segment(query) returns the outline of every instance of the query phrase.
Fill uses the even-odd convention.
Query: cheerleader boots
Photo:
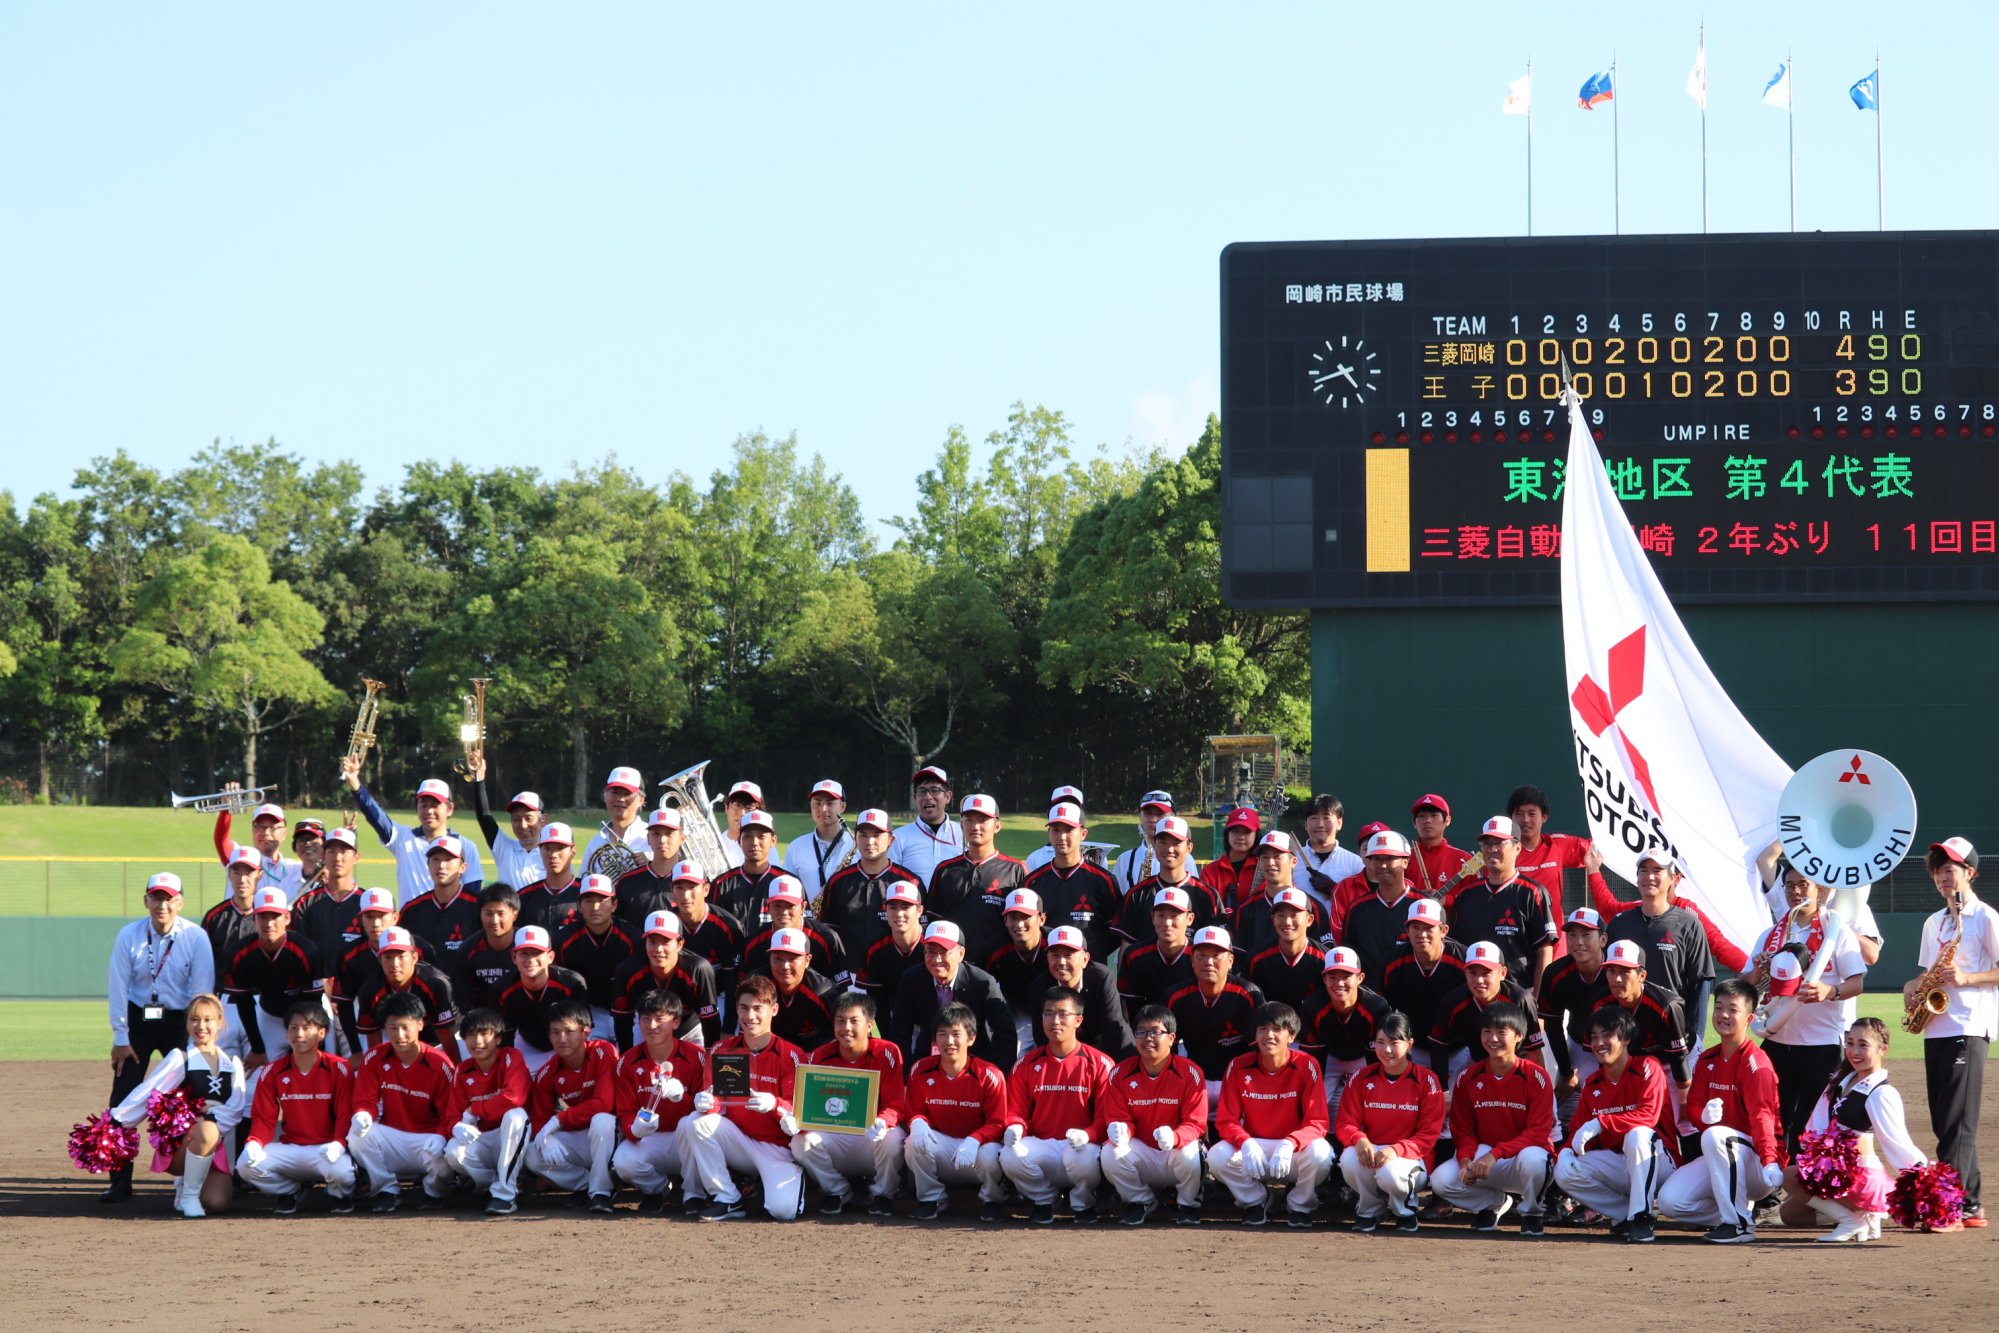
[[[1835,1243],[1862,1242],[1869,1238],[1870,1222],[1869,1215],[1840,1202],[1814,1196],[1809,1199],[1810,1207],[1823,1218],[1835,1224],[1831,1230],[1815,1239],[1818,1243]]]
[[[176,1202],[181,1218],[204,1218],[206,1214],[201,1202],[202,1189],[213,1165],[212,1156],[189,1153],[184,1158],[184,1173],[180,1180],[180,1192]]]

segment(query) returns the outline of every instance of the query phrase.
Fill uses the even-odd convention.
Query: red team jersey
[[[1215,1127],[1220,1138],[1239,1148],[1247,1139],[1287,1139],[1299,1150],[1328,1135],[1328,1114],[1321,1068],[1311,1057],[1293,1049],[1287,1064],[1274,1072],[1263,1069],[1256,1051],[1235,1058],[1224,1076]]]
[[[654,1061],[643,1044],[633,1047],[618,1060],[615,1077],[615,1110],[621,1135],[630,1140],[632,1120],[644,1105],[654,1102],[661,1131],[673,1131],[692,1111],[693,1094],[709,1087],[708,1073],[701,1048],[676,1039],[673,1048],[663,1060]],[[687,1090],[679,1102],[669,1102],[662,1096],[654,1097],[655,1089],[668,1078],[678,1079]]]
[[[1528,1147],[1550,1148],[1554,1136],[1555,1110],[1552,1079],[1540,1064],[1522,1058],[1506,1075],[1495,1075],[1485,1060],[1470,1066],[1461,1075],[1451,1099],[1450,1122],[1458,1161],[1471,1162],[1482,1144],[1498,1159],[1512,1158]]]
[[[1103,1106],[1109,1077],[1116,1066],[1109,1056],[1095,1048],[1082,1043],[1066,1057],[1055,1057],[1045,1045],[1034,1048],[1020,1057],[1008,1080],[1008,1125],[1021,1124],[1029,1138],[1060,1139],[1072,1128],[1082,1128],[1094,1142],[1103,1142]]]
[[[441,1116],[450,1098],[454,1065],[448,1056],[436,1046],[420,1045],[418,1058],[407,1066],[398,1059],[392,1047],[384,1044],[370,1048],[362,1059],[353,1085],[352,1111],[368,1111],[379,1123],[401,1131],[419,1134],[438,1134],[449,1130]]]
[[[751,1056],[749,1081],[752,1092],[769,1092],[777,1101],[770,1112],[754,1112],[749,1109],[744,1099],[721,1098],[722,1113],[750,1138],[778,1145],[789,1145],[790,1137],[778,1126],[779,1115],[791,1110],[796,1067],[804,1061],[804,1054],[798,1047],[774,1035],[762,1051],[752,1053],[740,1034],[727,1038],[715,1048],[713,1054],[746,1053]]]
[[[570,1068],[558,1057],[547,1062],[535,1077],[529,1099],[529,1120],[536,1133],[553,1117],[564,1131],[587,1130],[593,1115],[614,1111],[614,1076],[619,1057],[613,1044],[599,1039],[586,1042],[582,1060],[578,1068]]]
[[[1159,1127],[1173,1129],[1177,1147],[1202,1142],[1208,1122],[1207,1084],[1201,1069],[1185,1056],[1175,1054],[1157,1074],[1146,1074],[1140,1057],[1134,1056],[1118,1064],[1111,1073],[1103,1105],[1103,1123],[1126,1122],[1134,1140],[1154,1147],[1153,1135]]]
[[[353,1077],[347,1060],[322,1053],[310,1073],[301,1072],[289,1050],[265,1070],[256,1087],[247,1138],[266,1145],[273,1143],[314,1146],[343,1138],[350,1117]]]
[[[1419,842],[1414,843],[1405,876],[1407,882],[1414,891],[1428,897],[1440,897],[1445,887],[1472,858],[1472,854],[1442,841],[1432,849]]]
[[[1429,1164],[1446,1119],[1447,1099],[1434,1072],[1412,1061],[1403,1075],[1389,1076],[1377,1061],[1347,1083],[1333,1125],[1333,1137],[1342,1148],[1354,1146],[1364,1138],[1378,1148],[1384,1148],[1401,1157]]]
[[[1732,1058],[1724,1056],[1719,1044],[1704,1050],[1698,1059],[1685,1104],[1688,1116],[1698,1124],[1709,1100],[1720,1098],[1723,1112],[1719,1123],[1749,1134],[1762,1163],[1784,1163],[1788,1160],[1779,1126],[1779,1107],[1776,1075],[1768,1057],[1754,1041],[1745,1041]]]
[[[994,1064],[973,1057],[955,1079],[944,1075],[939,1056],[931,1055],[918,1060],[909,1070],[905,1086],[904,1108],[906,1121],[924,1118],[936,1133],[955,1139],[970,1138],[982,1144],[999,1141],[1007,1124],[1008,1092],[1006,1077]]]
[[[903,1116],[904,1084],[902,1051],[892,1042],[881,1038],[871,1038],[866,1051],[859,1060],[848,1060],[841,1055],[837,1042],[828,1042],[812,1052],[808,1062],[813,1065],[875,1071],[879,1074],[877,1104],[877,1116],[891,1128],[900,1124]]]
[[[1574,1118],[1577,1124],[1594,1117],[1602,1130],[1593,1147],[1622,1152],[1625,1137],[1632,1129],[1653,1128],[1669,1153],[1677,1160],[1678,1134],[1666,1077],[1658,1061],[1649,1056],[1631,1056],[1623,1077],[1613,1084],[1599,1068],[1583,1085]]]
[[[450,1096],[443,1118],[447,1124],[456,1125],[468,1111],[474,1115],[477,1127],[483,1132],[497,1128],[503,1115],[509,1110],[527,1106],[531,1081],[524,1059],[514,1048],[502,1046],[492,1070],[482,1070],[474,1060],[468,1059],[459,1065],[453,1079]]]

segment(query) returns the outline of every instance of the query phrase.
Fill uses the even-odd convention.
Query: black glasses
[[[1134,1035],[1138,1040],[1151,1040],[1164,1038],[1170,1035],[1165,1029],[1154,1027],[1137,1030]]]

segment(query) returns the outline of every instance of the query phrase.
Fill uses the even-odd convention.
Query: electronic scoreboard
[[[1235,244],[1222,253],[1223,574],[1226,599],[1242,607],[1530,605],[1559,602],[1560,527],[1568,426],[1559,397],[1566,364],[1624,509],[1670,595],[1683,602],[1931,601],[1999,598],[1999,232],[1932,232]]]

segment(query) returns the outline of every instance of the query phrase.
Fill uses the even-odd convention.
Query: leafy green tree
[[[0,551],[5,551],[0,597],[9,623],[0,636],[0,708],[5,711],[7,729],[36,747],[39,799],[51,800],[51,760],[56,754],[77,754],[105,737],[98,694],[104,683],[103,652],[85,598],[87,550],[84,503],[43,494],[33,502],[24,520],[16,521],[10,497],[0,495]]]
[[[192,551],[169,558],[137,592],[134,621],[111,650],[111,668],[118,679],[158,686],[178,706],[238,727],[243,735],[244,785],[256,785],[258,738],[290,721],[299,709],[330,703],[337,695],[305,655],[320,645],[325,618],[286,583],[271,578],[268,559],[245,537],[218,533]]]
[[[274,576],[321,605],[327,596],[325,580],[339,554],[352,538],[360,517],[361,469],[350,459],[309,468],[299,456],[282,450],[271,440],[259,445],[212,443],[166,481],[165,491],[182,530],[203,529],[245,536],[267,556]]]

